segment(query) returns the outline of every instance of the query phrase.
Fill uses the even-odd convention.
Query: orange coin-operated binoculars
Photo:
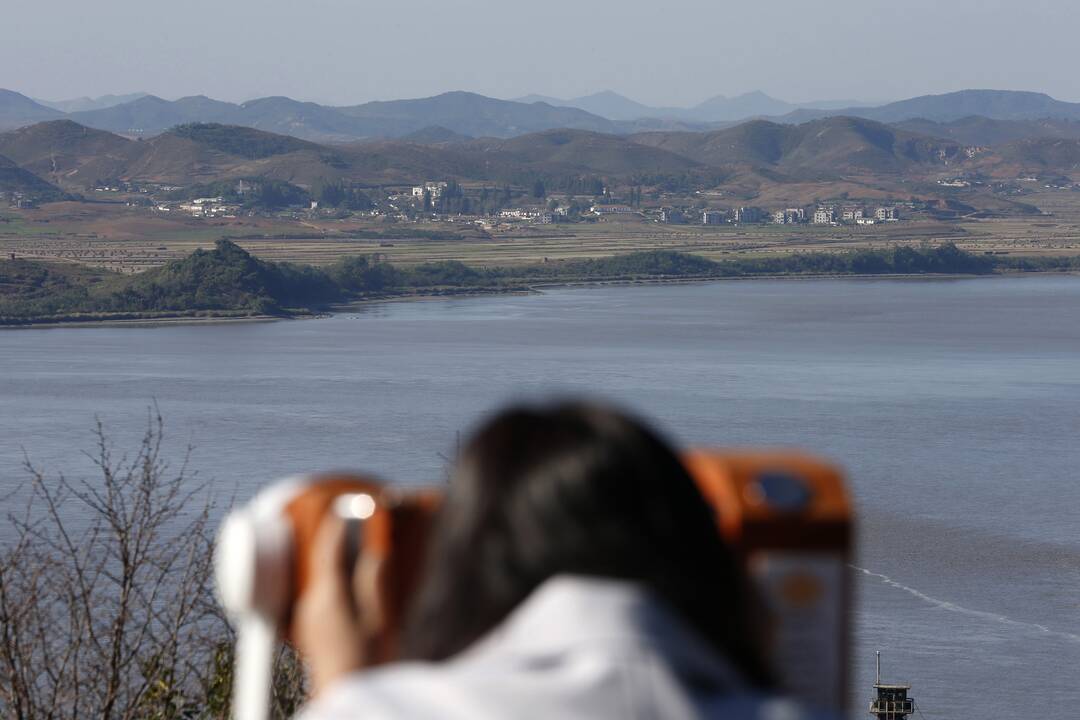
[[[404,490],[358,475],[339,473],[292,478],[271,486],[224,520],[219,538],[216,565],[219,598],[238,630],[233,715],[238,720],[264,720],[268,717],[272,664],[277,641],[290,636],[293,606],[309,584],[315,533],[328,513],[336,513],[348,522],[346,568],[354,568],[360,554],[381,564],[382,630],[369,657],[372,665],[398,658],[398,639],[412,597],[420,582],[427,547],[442,494],[437,490]],[[766,659],[776,671],[784,690],[813,705],[842,710],[846,694],[852,525],[850,502],[839,470],[810,456],[784,453],[748,453],[695,450],[684,454],[685,465],[716,512],[719,531],[734,550],[751,585],[768,606]]]
[[[312,549],[318,528],[327,515],[334,512],[347,522],[346,557],[341,572],[355,567],[359,556],[385,564],[380,576],[380,591],[384,601],[382,630],[371,649],[371,665],[396,659],[398,638],[407,608],[419,580],[426,546],[441,494],[435,491],[406,491],[384,485],[368,477],[346,473],[327,473],[286,479],[266,488],[222,522],[214,564],[219,599],[237,629],[237,639],[233,693],[233,717],[237,720],[264,720],[268,719],[273,660],[278,641],[291,635],[293,608],[311,581]]]
[[[852,584],[850,566],[853,536],[852,505],[840,470],[810,455],[782,452],[723,452],[696,449],[683,455],[684,463],[715,511],[722,536],[735,552],[749,583],[767,606],[766,658],[776,673],[782,689],[804,702],[842,713],[846,704]]]

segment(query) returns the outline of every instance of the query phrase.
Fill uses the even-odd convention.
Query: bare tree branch
[[[7,514],[15,536],[0,552],[0,718],[76,720],[80,718],[187,720],[229,717],[234,636],[215,601],[212,587],[213,525],[218,512],[208,485],[188,470],[192,449],[189,445],[176,471],[171,470],[163,455],[164,424],[156,403],[148,412],[146,428],[133,455],[116,454],[102,421],[95,421],[95,448],[88,456],[96,469],[95,478],[74,480],[62,474],[50,478],[25,458],[29,497],[21,511]],[[284,718],[292,714],[304,697],[304,674],[295,654],[285,648],[277,658],[274,715]]]

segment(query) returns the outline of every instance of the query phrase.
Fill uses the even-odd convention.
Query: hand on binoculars
[[[336,681],[365,665],[366,631],[361,616],[361,603],[353,598],[363,598],[364,593],[355,592],[361,571],[343,572],[346,526],[343,520],[329,513],[319,528],[313,546],[310,584],[298,599],[294,614],[294,637],[298,648],[308,661],[312,696],[316,696]]]

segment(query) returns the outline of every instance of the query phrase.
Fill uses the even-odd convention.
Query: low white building
[[[594,214],[601,215],[624,214],[633,214],[635,211],[632,207],[624,205],[593,205],[590,209]]]
[[[555,216],[551,211],[539,209],[512,208],[500,211],[499,216],[504,219],[511,220],[531,220],[540,224],[549,224],[554,222]]]

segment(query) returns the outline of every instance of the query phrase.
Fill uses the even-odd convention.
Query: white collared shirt
[[[381,720],[398,719],[493,720],[497,718],[582,719],[724,718],[734,720],[808,720],[812,717],[793,702],[752,693],[731,666],[700,641],[665,605],[635,583],[562,575],[545,582],[496,629],[461,654],[443,663],[397,663],[352,675],[337,682],[303,710],[297,720]]]

